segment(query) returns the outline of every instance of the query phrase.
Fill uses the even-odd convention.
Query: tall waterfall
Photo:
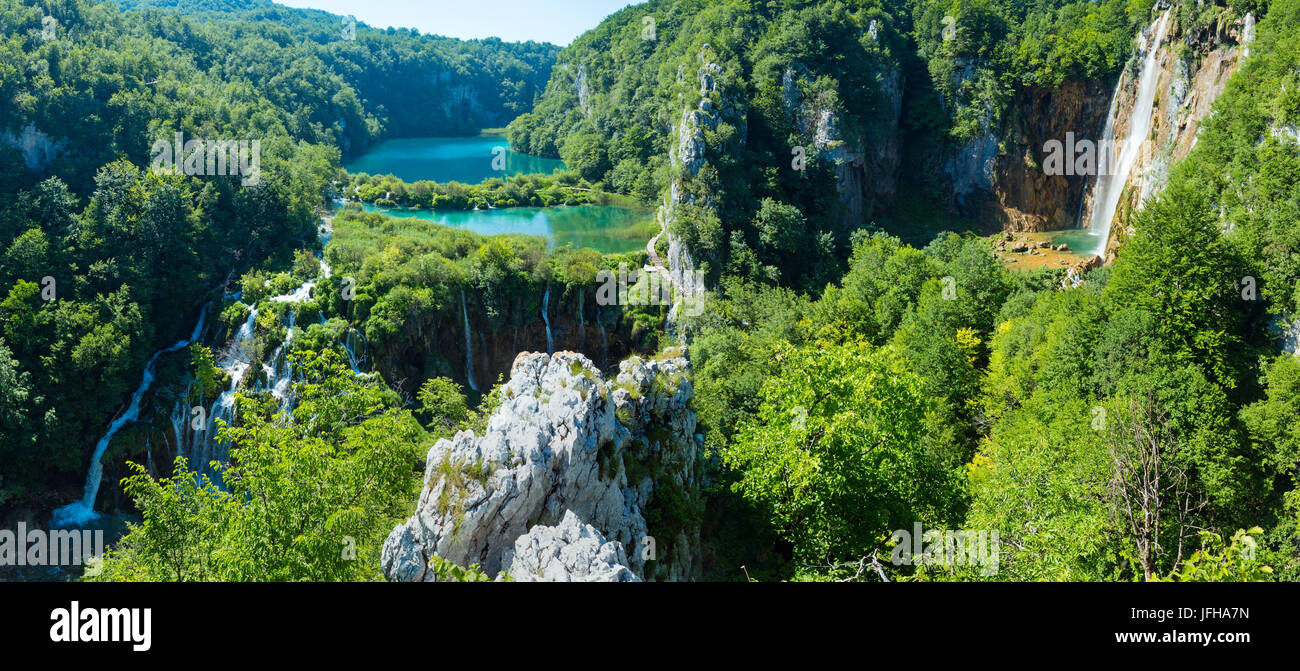
[[[95,519],[94,503],[102,480],[103,468],[101,460],[115,434],[125,425],[138,420],[141,402],[144,395],[150,388],[155,378],[155,363],[161,355],[181,350],[200,338],[209,306],[205,305],[200,314],[199,319],[189,339],[180,341],[167,348],[155,353],[149,360],[144,371],[141,382],[132,396],[128,409],[112,422],[107,432],[97,443],[90,462],[82,497],[79,501],[56,509],[53,514],[52,527],[62,527],[85,524]]]
[[[544,294],[541,313],[545,327],[547,346],[547,351],[548,355],[554,354],[554,347],[551,327],[548,314],[549,299],[551,286],[548,280]]]
[[[473,369],[473,347],[465,293],[463,288],[460,293],[463,313],[466,350],[466,370],[467,382],[471,390],[478,392],[479,390],[474,378]]]
[[[1248,12],[1243,19],[1242,41],[1242,59],[1244,60],[1250,56],[1250,45],[1254,40],[1256,36],[1256,20],[1253,14]]]
[[[1127,134],[1115,160],[1102,163],[1093,193],[1093,206],[1089,223],[1090,233],[1096,240],[1090,253],[1104,257],[1112,223],[1123,191],[1151,127],[1152,112],[1160,71],[1158,60],[1159,47],[1167,32],[1170,10],[1166,11],[1145,33],[1146,41],[1142,48],[1144,56],[1138,78],[1138,97],[1128,116],[1130,122]],[[1115,147],[1116,120],[1119,114],[1119,99],[1126,79],[1122,74],[1113,96],[1100,147],[1106,148]]]

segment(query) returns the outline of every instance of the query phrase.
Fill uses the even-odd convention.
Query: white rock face
[[[34,123],[29,123],[17,132],[6,129],[0,131],[0,142],[14,148],[21,153],[25,165],[29,170],[42,171],[49,162],[58,154],[62,147],[62,142],[55,142],[51,136],[39,130]]]
[[[583,524],[572,511],[568,511],[558,527],[536,526],[527,534],[516,540],[514,546],[504,551],[502,564],[513,579],[519,582],[638,582],[642,581],[628,567],[629,562],[623,545],[617,541],[609,542],[591,525]]]
[[[547,579],[588,579],[591,575],[622,579],[602,563],[619,563],[640,580],[688,580],[699,571],[698,514],[688,514],[698,506],[702,465],[696,436],[696,416],[687,406],[693,394],[688,360],[683,355],[661,361],[627,360],[614,381],[603,380],[591,361],[579,354],[563,351],[555,354],[523,353],[515,360],[510,381],[501,390],[502,400],[482,437],[468,431],[438,442],[428,454],[424,488],[414,516],[393,531],[385,544],[382,559],[384,574],[393,581],[434,580],[427,561],[432,554],[463,566],[478,564],[490,575],[519,563]],[[647,529],[647,518],[659,520],[660,529]],[[590,526],[595,535],[573,534]]]

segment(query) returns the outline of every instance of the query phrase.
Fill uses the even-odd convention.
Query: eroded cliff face
[[[902,146],[900,127],[904,82],[898,67],[882,67],[874,83],[874,90],[837,93],[871,97],[875,108],[874,118],[850,120],[836,94],[803,95],[803,84],[814,82],[819,76],[799,63],[789,63],[782,76],[783,101],[800,154],[779,158],[781,170],[802,170],[815,159],[825,161],[832,169],[839,201],[832,215],[840,230],[847,233],[870,222],[874,214],[894,207]],[[665,201],[657,213],[668,243],[667,266],[676,287],[686,296],[693,296],[704,288],[692,283],[692,274],[706,259],[696,259],[697,253],[683,243],[672,227],[683,204],[716,211],[720,204],[692,193],[691,182],[707,162],[727,154],[736,154],[746,143],[749,123],[745,83],[731,80],[707,44],[698,54],[698,66],[694,74],[683,67],[678,73],[678,82],[698,81],[698,98],[691,94],[673,126],[668,160],[675,172]],[[715,129],[724,122],[736,128],[736,146],[716,147],[707,145],[705,130]],[[867,31],[875,39],[878,29],[874,22]]]
[[[462,566],[479,565],[491,576],[506,570],[514,580],[578,581],[690,580],[700,567],[699,514],[702,465],[695,413],[688,408],[693,392],[689,362],[680,349],[656,360],[631,359],[621,363],[616,378],[605,381],[588,358],[572,352],[519,354],[484,436],[467,431],[439,441],[428,453],[425,481],[414,515],[390,534],[382,554],[383,573],[392,581],[435,581],[429,560],[433,555]]]
[[[1100,82],[1070,80],[1056,90],[1037,88],[1027,89],[1018,95],[1009,116],[1005,153],[997,155],[994,166],[990,214],[1006,232],[1037,232],[1068,228],[1076,226],[1090,180],[1086,176],[1068,175],[1049,175],[1043,168],[1046,159],[1045,144],[1052,140],[1064,140],[1070,132],[1081,138],[1099,137],[1108,111],[1110,89]]]
[[[879,118],[857,126],[845,125],[842,111],[824,101],[794,101],[802,134],[819,154],[834,166],[837,189],[842,207],[838,217],[840,231],[850,231],[870,221],[874,213],[892,208],[897,191],[897,176],[900,163],[901,139],[899,129],[903,96],[901,73],[895,68],[884,72],[877,81],[875,93],[881,102]]]
[[[385,380],[412,398],[423,380],[433,377],[447,377],[467,386],[465,320],[460,303],[456,302],[443,311],[409,318],[401,335],[386,343],[366,343],[356,352],[365,360],[365,366],[381,372]],[[583,353],[599,368],[607,370],[629,355],[654,349],[654,339],[644,322],[638,322],[622,306],[600,306],[596,299],[596,287],[565,291],[556,286],[545,305],[551,329],[550,347],[555,351],[565,350]],[[488,392],[501,376],[508,376],[516,357],[520,351],[548,351],[547,329],[541,313],[542,294],[519,298],[510,304],[507,314],[494,320],[487,316],[478,296],[472,291],[468,293],[469,351],[475,378],[481,391]]]

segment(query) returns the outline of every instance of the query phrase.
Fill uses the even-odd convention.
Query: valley
[[[1,0],[1,66],[0,201],[0,527],[107,528],[109,548],[92,569],[0,571],[21,580],[156,581],[1248,581],[1300,579],[1300,364],[1294,338],[1300,307],[1300,1],[1132,0],[939,3],[935,0],[648,0],[609,14],[564,46],[384,29],[264,0],[72,0],[50,11],[21,0]],[[174,137],[244,143],[260,153],[253,181],[182,140],[169,167],[151,160],[151,146]],[[913,556],[900,540],[928,528],[985,544],[968,557]]]

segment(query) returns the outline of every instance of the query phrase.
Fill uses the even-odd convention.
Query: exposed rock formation
[[[630,579],[620,567],[639,580],[690,580],[699,569],[700,462],[695,414],[687,407],[693,393],[688,361],[683,354],[655,361],[625,360],[615,380],[605,381],[583,355],[562,351],[552,356],[525,352],[516,359],[509,382],[500,389],[501,402],[482,437],[467,431],[440,441],[429,451],[424,486],[415,515],[392,532],[384,547],[382,563],[385,576],[394,581],[434,580],[427,563],[431,554],[464,566],[477,564],[490,574],[525,568],[532,580]]]
[[[514,546],[504,550],[502,564],[513,579],[519,582],[641,582],[639,578],[628,568],[629,561],[622,543],[608,541],[591,525],[583,524],[572,511],[567,511],[560,525],[556,527],[535,526],[525,535],[516,540]]]
[[[1054,89],[1028,88],[1018,96],[1010,114],[1007,152],[996,159],[992,189],[996,205],[993,213],[1002,228],[1009,231],[1037,232],[1075,227],[1084,199],[1088,178],[1080,175],[1048,175],[1044,168],[1046,142],[1063,141],[1070,132],[1081,138],[1096,139],[1100,136],[1108,108],[1110,90],[1099,82],[1083,82],[1071,80]]]
[[[48,163],[57,155],[62,148],[62,142],[55,142],[51,136],[38,129],[34,123],[29,123],[18,131],[4,130],[0,131],[0,142],[11,147],[20,152],[25,166],[31,171],[43,171]]]
[[[902,76],[897,69],[887,71],[878,78],[876,93],[881,101],[881,111],[878,119],[865,124],[862,129],[846,129],[841,111],[825,105],[823,101],[812,101],[800,111],[800,122],[804,135],[811,137],[813,147],[834,166],[842,210],[839,220],[841,230],[850,231],[870,221],[874,213],[892,207],[897,189],[897,175],[901,158],[899,123],[901,118],[902,96]],[[787,93],[787,106],[791,99]]]

